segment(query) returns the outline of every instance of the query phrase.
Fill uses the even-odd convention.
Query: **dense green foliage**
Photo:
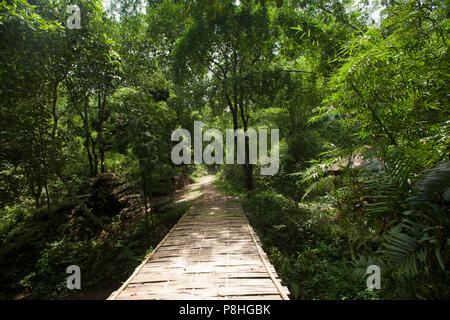
[[[0,2],[0,272],[0,297],[7,298],[26,292],[42,298],[66,297],[65,267],[74,263],[87,270],[83,290],[105,290],[122,282],[150,247],[155,245],[188,207],[182,205],[160,213],[155,207],[155,197],[171,194],[178,177],[218,171],[217,185],[223,192],[238,195],[281,278],[296,299],[422,299],[448,298],[450,177],[449,96],[449,40],[448,3],[442,0],[405,0],[387,1],[283,0],[111,1],[111,8],[104,9],[100,0],[16,0]],[[204,121],[206,129],[280,129],[280,171],[274,176],[259,176],[259,164],[225,165],[173,165],[171,133],[178,127],[193,131],[194,120]],[[374,263],[382,269],[382,289],[366,290],[366,268]],[[81,29],[68,29],[66,7],[75,4],[81,8]],[[108,190],[100,181],[112,177],[128,187]],[[138,202],[132,203],[115,197],[123,191]],[[375,9],[381,9],[380,18],[373,19]],[[249,155],[249,140],[245,140],[245,151]]]
[[[104,185],[100,188],[96,182],[90,187],[97,193],[86,202],[112,231],[108,233],[97,228],[80,214],[80,208],[69,203],[50,210],[44,208],[28,212],[19,208],[4,208],[1,213],[1,231],[0,268],[5,271],[1,276],[1,298],[6,298],[20,293],[33,298],[89,298],[92,293],[97,293],[98,298],[104,299],[127,279],[137,265],[159,242],[190,206],[189,202],[161,210],[155,209],[152,225],[148,233],[145,216],[139,209],[142,205],[139,201],[130,203],[130,198],[140,199],[139,195],[130,193],[131,186],[122,187],[122,183],[112,179],[118,186],[112,189]],[[75,294],[67,288],[65,268],[75,263],[82,269],[82,294]]]

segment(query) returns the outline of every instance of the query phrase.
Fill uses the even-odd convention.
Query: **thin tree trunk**
[[[148,197],[147,178],[145,173],[143,164],[141,159],[139,159],[139,164],[143,189],[144,197],[144,206],[146,223],[146,227],[147,239],[148,247],[150,247],[150,230],[148,218],[149,218],[148,213],[148,203],[147,201]],[[152,227],[153,225],[153,220],[152,222]]]
[[[147,197],[144,190],[144,206],[145,214],[146,224],[147,242],[147,247],[150,247],[150,230],[148,220],[148,206]]]
[[[102,103],[101,99],[101,95],[99,90],[98,95],[98,105],[99,113],[98,111],[99,118],[99,122],[98,135],[97,139],[99,148],[100,158],[100,169],[101,173],[105,173],[105,155],[103,139],[103,132],[104,112],[104,108],[106,100],[106,95],[104,98]]]
[[[87,96],[85,97],[84,106],[84,115],[80,112],[81,117],[83,121],[84,135],[85,133],[84,141],[85,139],[84,144],[88,158],[90,171],[90,177],[93,177],[92,178],[96,176],[96,165],[94,162],[93,156],[91,150],[91,135],[89,127],[89,97]]]
[[[51,209],[51,205],[49,192],[48,187],[48,182],[46,181],[44,186],[47,200],[47,205],[48,213],[50,213]]]
[[[244,170],[246,178],[246,186],[248,191],[252,191],[254,187],[253,182],[253,166],[250,162],[249,155],[250,157],[249,142],[249,138],[247,135],[245,138],[245,159]],[[248,128],[248,120],[245,115],[244,105],[243,104],[242,97],[241,95],[241,100],[239,104],[241,119],[243,126],[244,132],[247,132]]]
[[[93,176],[91,177],[96,177],[98,174],[98,158],[96,148],[96,140],[93,139],[91,134],[89,131],[89,138],[91,142],[91,153],[93,157]]]
[[[58,98],[57,93],[58,83],[55,87],[54,92],[52,111],[53,120],[54,120],[51,137],[52,141],[52,152],[50,153],[51,163],[52,166],[56,175],[62,183],[70,196],[74,198],[84,214],[87,218],[93,222],[98,225],[104,230],[111,233],[111,229],[107,226],[103,224],[101,220],[93,214],[83,201],[78,198],[71,185],[61,172],[56,156],[57,152],[56,145],[56,135],[58,127],[58,118],[56,114],[57,98]],[[88,118],[84,119],[86,124],[88,119]],[[85,111],[87,107],[85,103]]]
[[[38,209],[42,207],[41,203],[42,187],[38,186],[36,188],[33,184],[32,189],[32,190],[35,202],[36,209]]]

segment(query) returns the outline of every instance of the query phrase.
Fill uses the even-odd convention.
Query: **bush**
[[[82,216],[71,214],[77,212],[75,205],[67,205],[50,211],[43,209],[28,212],[19,208],[6,208],[0,211],[0,298],[6,299],[18,294],[29,294],[34,298],[56,299],[70,297],[74,292],[66,288],[66,268],[70,265],[78,265],[81,270],[81,292],[98,291],[108,293],[109,288],[116,288],[127,279],[149,250],[157,245],[170,229],[189,208],[191,204],[182,204],[171,207],[164,212],[156,212],[148,237],[146,217],[136,213],[132,216],[124,210],[108,219],[112,233],[107,234]]]
[[[374,299],[374,295],[364,294],[366,287],[364,278],[356,274],[347,237],[344,232],[334,221],[328,212],[313,206],[300,206],[293,201],[273,191],[265,191],[253,194],[242,202],[244,208],[248,214],[252,224],[259,235],[263,245],[284,284],[288,286],[293,299]]]

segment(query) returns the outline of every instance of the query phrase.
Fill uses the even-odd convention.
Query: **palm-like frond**
[[[384,238],[384,243],[382,252],[392,265],[397,271],[398,275],[409,278],[417,275],[421,270],[427,275],[436,272],[435,267],[445,271],[447,262],[441,254],[448,251],[449,224],[450,220],[448,214],[448,203],[443,197],[449,187],[450,161],[445,161],[426,171],[419,180],[411,198],[410,203],[412,209],[403,213],[409,218],[404,218],[401,224],[390,230]]]
[[[447,195],[450,187],[450,160],[447,160],[438,164],[433,168],[425,172],[423,176],[419,181],[417,185],[415,195],[411,202],[411,205],[416,206],[423,206],[432,203],[435,199],[441,195]],[[443,200],[448,202],[450,199],[444,199]]]
[[[306,189],[304,194],[302,198],[302,202],[309,194],[321,194],[332,191],[334,188],[334,183],[337,177],[330,175],[323,177],[318,180],[314,182]]]

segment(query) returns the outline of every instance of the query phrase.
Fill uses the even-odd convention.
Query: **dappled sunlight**
[[[175,228],[169,235],[141,266],[140,271],[129,279],[129,283],[118,290],[111,298],[120,299],[134,298],[139,299],[177,299],[181,297],[185,299],[214,299],[239,297],[251,295],[255,298],[266,296],[276,299],[285,298],[288,291],[284,287],[280,293],[281,285],[277,283],[275,271],[260,248],[259,241],[248,224],[243,212],[238,204],[232,203],[218,192],[213,183],[213,176],[207,176],[183,191],[187,193],[202,185],[203,201],[196,204],[185,214]]]

